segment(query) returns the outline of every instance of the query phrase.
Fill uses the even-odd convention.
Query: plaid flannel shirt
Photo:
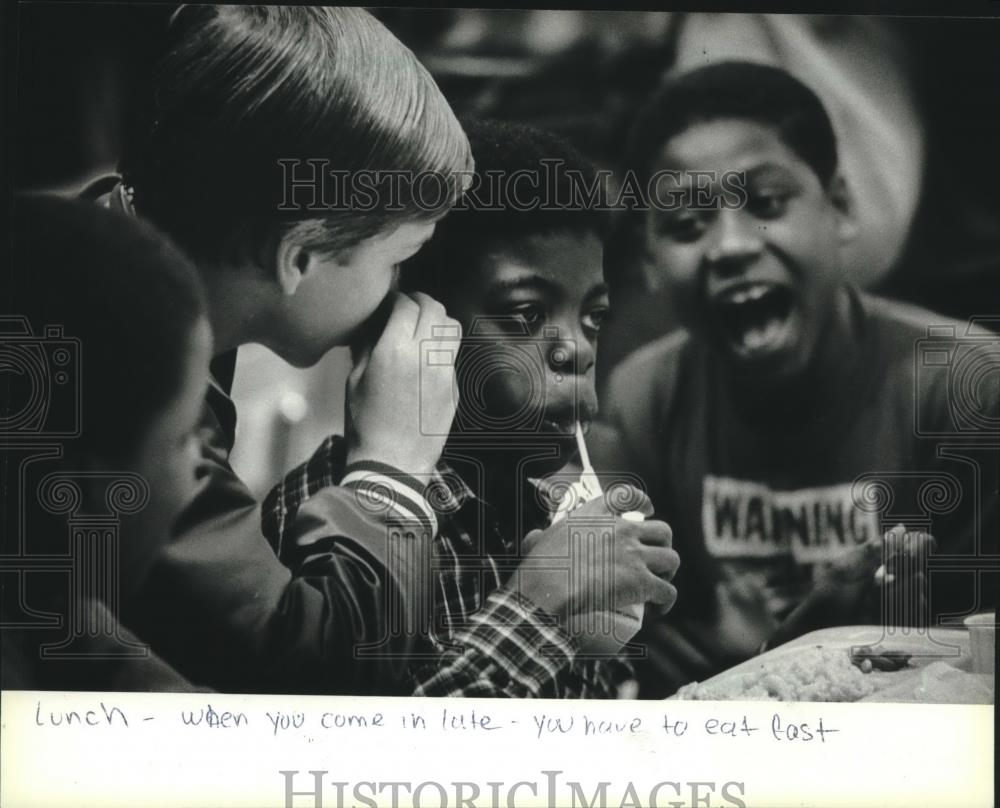
[[[581,659],[578,644],[552,618],[507,584],[517,562],[512,541],[502,535],[492,507],[478,497],[455,471],[442,460],[426,493],[436,512],[438,529],[433,542],[432,574],[434,578],[433,622],[424,642],[426,650],[409,664],[414,696],[490,696],[572,698],[614,698],[620,685],[635,674],[630,664],[622,658]],[[343,439],[335,435],[325,440],[310,459],[291,471],[266,497],[262,511],[263,531],[284,561],[290,559],[282,538],[299,507],[319,489],[340,483],[346,452]],[[309,558],[308,548],[299,548],[305,560]]]

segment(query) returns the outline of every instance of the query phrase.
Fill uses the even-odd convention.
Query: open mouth
[[[752,283],[729,290],[715,298],[714,305],[727,341],[738,354],[747,358],[770,354],[786,347],[793,337],[794,301],[792,294],[787,288],[763,283]]]

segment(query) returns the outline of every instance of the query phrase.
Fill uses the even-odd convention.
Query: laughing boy
[[[646,637],[654,663],[649,690],[661,695],[679,684],[716,673],[761,649],[822,626],[857,623],[928,623],[983,608],[996,593],[996,576],[981,574],[984,554],[996,553],[998,453],[976,430],[955,422],[955,388],[947,369],[920,362],[919,348],[932,325],[952,327],[952,365],[964,350],[981,350],[988,367],[969,404],[985,424],[999,412],[996,341],[965,338],[967,325],[861,292],[845,281],[844,249],[856,232],[849,191],[838,171],[836,141],[829,117],[814,92],[780,69],[726,62],[672,78],[638,118],[627,164],[642,180],[665,182],[658,198],[684,199],[683,205],[651,205],[639,214],[637,232],[667,282],[683,330],[651,343],[625,361],[610,379],[607,427],[591,441],[598,467],[628,469],[644,478],[658,515],[670,522],[684,564],[676,580],[681,596],[669,619],[650,627]],[[706,176],[729,177],[742,177],[741,203],[705,206],[697,191]]]

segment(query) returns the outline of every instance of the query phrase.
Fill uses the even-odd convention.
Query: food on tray
[[[851,661],[864,673],[868,673],[875,669],[883,671],[896,671],[909,666],[912,654],[896,650],[888,650],[868,645],[854,648],[851,655]]]
[[[921,669],[918,675],[904,678],[861,701],[884,701],[908,703],[990,704],[994,702],[994,679],[991,675],[963,671],[943,661],[936,661]]]
[[[759,700],[853,702],[870,696],[905,679],[911,679],[916,672],[912,670],[887,671],[873,666],[868,673],[852,662],[850,649],[815,646],[759,660],[756,664],[746,664],[728,674],[721,674],[709,682],[687,684],[678,691],[676,698],[683,700]],[[863,658],[870,662],[885,655],[883,651]]]
[[[942,627],[931,636],[917,632],[888,632],[881,626],[846,626],[819,630],[740,664],[705,681],[684,686],[671,698],[694,700],[751,700],[991,704],[995,701],[995,675],[978,670],[970,653],[968,632],[959,629]],[[995,616],[990,614],[988,624],[995,625]]]

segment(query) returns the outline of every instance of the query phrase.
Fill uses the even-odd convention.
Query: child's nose
[[[763,242],[760,229],[755,221],[742,210],[732,210],[726,209],[718,212],[705,255],[706,261],[718,269],[734,271],[740,269],[747,262],[757,257],[763,249]]]
[[[550,369],[558,373],[582,375],[588,371],[595,363],[595,354],[594,347],[591,342],[581,330],[561,328],[554,332],[555,337],[548,345],[548,361]]]

